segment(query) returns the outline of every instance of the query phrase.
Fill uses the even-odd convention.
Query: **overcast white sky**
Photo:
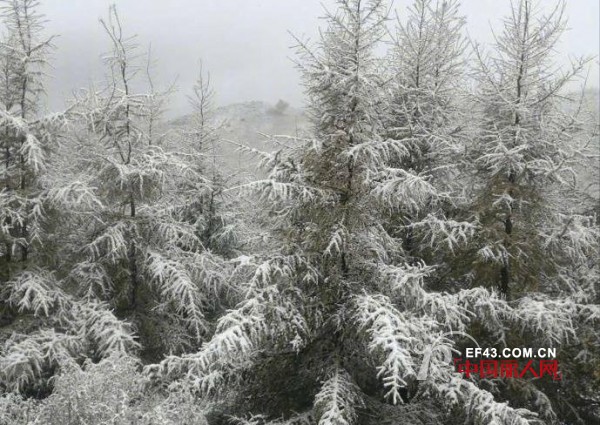
[[[156,81],[164,85],[176,79],[179,91],[172,100],[170,115],[185,113],[188,109],[185,97],[197,76],[199,59],[210,72],[219,105],[250,100],[274,102],[281,98],[299,106],[303,104],[302,89],[299,84],[299,76],[290,59],[293,53],[289,48],[293,43],[288,30],[297,35],[315,38],[323,11],[321,3],[333,10],[335,0],[119,0],[41,0],[42,12],[46,15],[48,34],[61,34],[55,42],[57,49],[53,59],[52,79],[48,86],[48,102],[51,109],[60,108],[73,89],[88,87],[90,82],[103,76],[99,56],[108,50],[108,41],[97,19],[107,16],[109,4],[116,3],[127,34],[137,34],[139,42],[145,50],[151,42],[155,64]],[[598,87],[598,71],[600,2],[596,0],[566,0],[569,29],[558,48],[562,57],[586,55],[596,56],[591,72],[589,84]],[[510,0],[462,0],[462,10],[467,19],[467,28],[471,37],[485,43],[491,41],[490,25],[499,29],[499,19],[509,11]],[[395,0],[394,4],[401,17],[411,0]],[[554,5],[554,0],[538,0],[543,7]]]

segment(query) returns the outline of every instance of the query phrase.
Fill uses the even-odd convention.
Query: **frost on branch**
[[[394,404],[403,401],[400,392],[407,384],[406,379],[415,377],[415,363],[411,355],[411,350],[417,342],[414,334],[419,333],[418,324],[407,318],[394,308],[389,299],[381,295],[372,296],[367,294],[356,296],[354,318],[360,330],[367,334],[369,341],[369,351],[375,356],[379,358],[378,377],[382,379],[386,392],[385,396]]]
[[[256,295],[241,302],[236,309],[230,311],[218,320],[213,337],[202,345],[200,352],[181,356],[169,356],[157,366],[150,366],[146,371],[152,375],[157,373],[166,377],[177,378],[185,377],[201,393],[208,394],[216,390],[233,367],[244,365],[259,350],[262,345],[269,342],[288,341],[294,336],[306,332],[306,324],[301,320],[293,319],[299,316],[294,305],[272,285],[256,292]]]
[[[24,272],[18,275],[8,288],[9,300],[22,311],[30,311],[37,315],[45,316],[55,328],[41,330],[28,335],[15,335],[4,342],[4,347],[0,354],[0,362],[5,373],[5,381],[16,390],[21,391],[33,387],[42,387],[55,369],[60,367],[65,361],[91,355],[105,357],[113,353],[130,353],[135,351],[139,346],[129,325],[116,318],[106,305],[89,300],[77,300],[64,292],[60,282],[47,272],[39,270],[35,272]]]
[[[178,314],[185,316],[185,320],[193,332],[196,339],[200,341],[207,329],[202,308],[205,301],[202,293],[192,279],[188,271],[183,268],[180,263],[162,257],[159,253],[149,251],[146,266],[151,276],[157,283],[162,298],[167,301],[176,305],[175,310]]]
[[[437,190],[429,181],[427,176],[416,175],[402,169],[394,169],[390,168],[382,171],[382,183],[376,186],[373,192],[374,196],[391,209],[399,208],[401,206],[412,211],[419,211],[424,207],[427,202],[435,202],[440,196]]]
[[[18,307],[19,311],[30,311],[37,315],[49,316],[56,303],[62,302],[62,295],[57,287],[58,283],[51,273],[44,270],[38,269],[39,270],[27,271],[21,273],[8,283],[5,290],[9,295],[8,302]]]
[[[434,392],[439,394],[449,407],[460,405],[466,410],[467,416],[477,423],[483,423],[493,425],[502,425],[506,424],[523,425],[532,425],[539,424],[536,413],[524,408],[513,408],[509,407],[507,402],[499,402],[495,401],[493,395],[487,391],[480,388],[472,382],[457,375],[452,375],[449,381],[437,383],[428,387],[428,391]]]
[[[135,351],[139,346],[134,334],[129,323],[120,320],[111,312],[106,304],[97,302],[80,302],[73,304],[71,314],[63,319],[67,323],[79,330],[91,344],[97,355],[104,357],[108,356],[112,353],[130,353]]]
[[[82,351],[82,343],[78,335],[69,335],[57,333],[53,330],[43,330],[30,335],[14,335],[3,343],[0,359],[0,375],[2,379],[11,390],[19,391],[31,386],[40,386],[48,371],[61,365],[65,361],[76,355]]]
[[[430,213],[424,219],[411,223],[406,227],[415,229],[422,234],[421,238],[423,244],[436,251],[448,251],[453,252],[458,248],[464,245],[474,237],[477,229],[477,224],[469,221],[459,221],[442,218]]]
[[[315,397],[314,406],[315,417],[318,425],[350,425],[354,424],[357,418],[355,409],[362,407],[363,403],[359,390],[352,380],[349,374],[345,370],[335,366],[328,377],[322,384],[321,388]]]

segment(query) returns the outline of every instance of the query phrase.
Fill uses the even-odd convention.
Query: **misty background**
[[[89,87],[94,81],[101,81],[106,68],[101,61],[101,54],[110,50],[109,40],[98,20],[107,16],[109,6],[115,3],[122,21],[125,35],[136,35],[140,53],[145,53],[151,44],[153,64],[153,78],[158,90],[175,83],[178,91],[172,96],[168,116],[179,116],[190,111],[186,97],[198,76],[200,59],[205,70],[210,72],[212,86],[216,93],[216,104],[220,105],[257,100],[274,103],[281,98],[297,107],[303,107],[303,97],[299,74],[292,63],[294,41],[288,31],[302,38],[316,40],[324,7],[334,11],[335,0],[150,0],[41,0],[41,9],[47,18],[46,33],[59,35],[54,43],[57,48],[52,58],[53,69],[49,70],[47,106],[51,110],[62,109],[73,90]],[[569,29],[561,39],[557,55],[566,67],[570,57],[594,56],[589,73],[588,88],[597,88],[599,77],[598,55],[600,50],[599,28],[600,2],[596,0],[567,0],[566,7]],[[468,36],[484,44],[493,42],[492,28],[501,28],[500,19],[510,11],[510,0],[462,0],[462,13],[466,16]],[[402,0],[395,0],[394,6],[401,18],[410,2]],[[538,6],[548,10],[557,3],[552,0],[538,0]]]

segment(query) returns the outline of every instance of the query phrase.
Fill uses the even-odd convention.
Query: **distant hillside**
[[[260,101],[243,102],[217,108],[214,112],[212,119],[215,125],[220,127],[219,135],[223,139],[218,146],[218,153],[227,173],[246,174],[254,175],[256,170],[256,159],[246,153],[240,152],[237,146],[229,141],[245,145],[263,151],[271,151],[276,148],[261,134],[274,135],[297,135],[305,133],[310,125],[306,116],[301,110],[291,107],[281,100],[275,105]],[[187,115],[171,121],[170,126],[172,130],[183,128],[190,122],[191,116]]]
[[[262,135],[302,135],[307,133],[310,125],[307,116],[302,110],[292,107],[281,101],[274,105],[259,101],[238,103],[220,107],[215,110],[212,118],[214,125],[220,127],[219,135],[223,139],[218,145],[218,154],[226,174],[234,173],[240,176],[257,176],[256,159],[247,153],[240,152],[237,146],[229,141],[245,145],[249,147],[264,151],[271,151],[276,148]],[[586,89],[584,94],[583,113],[598,125],[600,102],[600,91],[596,88]],[[185,128],[191,119],[190,114],[173,120],[167,125],[174,131]],[[568,98],[577,99],[580,93],[571,93]],[[575,108],[578,104],[570,103],[568,108]]]
[[[589,114],[597,121],[600,116],[600,89],[596,88],[588,88],[583,91],[582,113]],[[582,93],[579,91],[573,91],[566,94],[565,99],[565,103],[567,106],[567,110],[571,111],[579,107],[579,100]]]

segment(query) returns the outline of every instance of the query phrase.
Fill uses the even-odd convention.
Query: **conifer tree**
[[[5,38],[0,44],[0,51],[2,67],[0,127],[3,164],[0,173],[0,220],[2,224],[0,232],[0,280],[5,281],[27,268],[37,253],[32,252],[34,244],[41,244],[41,223],[44,211],[41,207],[39,177],[44,173],[47,163],[47,156],[51,147],[56,128],[52,126],[56,117],[44,117],[40,115],[39,104],[44,91],[43,79],[44,69],[48,64],[48,56],[52,48],[52,37],[46,38],[44,34],[43,17],[38,11],[39,2],[33,0],[11,0],[2,2],[0,10],[6,30]]]
[[[150,93],[134,91],[141,85],[139,78],[142,69],[133,39],[125,36],[116,8],[111,8],[108,21],[101,21],[112,43],[112,53],[106,58],[112,77],[105,90],[84,92],[73,111],[79,124],[73,128],[70,148],[80,154],[69,168],[73,175],[62,176],[72,181],[69,194],[56,193],[57,203],[64,201],[77,213],[74,217],[83,233],[73,234],[86,245],[73,244],[74,252],[65,255],[75,260],[69,276],[87,296],[109,301],[120,317],[133,320],[143,343],[144,356],[157,356],[166,351],[179,350],[201,341],[208,326],[203,310],[212,304],[212,293],[222,286],[224,267],[223,261],[206,248],[186,214],[189,200],[206,190],[209,183],[197,165],[201,160],[198,153],[183,146],[174,147],[168,137],[159,137],[156,132],[161,118],[157,113],[166,93],[157,93],[152,85]]]
[[[210,73],[205,73],[201,64],[198,77],[188,99],[193,111],[190,117],[189,123],[175,142],[174,149],[181,149],[183,145],[196,159],[196,170],[205,177],[205,184],[200,188],[195,188],[188,192],[189,196],[185,202],[187,205],[185,214],[196,227],[196,232],[205,248],[226,257],[232,257],[238,253],[239,239],[239,207],[232,198],[225,193],[229,177],[222,172],[222,160],[219,155],[218,147],[221,124],[215,121],[213,100],[215,94],[211,85]]]
[[[44,72],[52,46],[53,37],[44,37],[44,17],[38,12],[39,2],[34,0],[11,0],[2,2],[1,9],[6,32],[0,45],[1,79],[0,100],[2,104],[0,114],[0,135],[3,163],[0,173],[0,308],[0,325],[19,331],[36,326],[37,320],[25,314],[26,309],[38,316],[48,315],[59,296],[46,262],[50,250],[47,224],[50,219],[46,206],[46,190],[44,182],[56,143],[65,121],[65,113],[43,116],[40,105],[44,92]],[[55,366],[57,357],[74,345],[70,337],[57,335],[50,329],[33,331],[30,337],[16,332],[6,341],[0,351],[1,379],[3,388],[34,389],[33,381],[42,374],[42,365]],[[20,318],[18,325],[13,326],[17,314]],[[36,391],[45,391],[39,385]]]
[[[70,126],[54,156],[48,160],[48,170],[43,180],[43,206],[49,218],[44,228],[52,237],[45,241],[49,253],[44,265],[21,273],[9,281],[5,292],[10,305],[37,318],[39,330],[24,334],[17,334],[5,341],[0,356],[2,382],[8,388],[18,391],[49,391],[48,379],[71,360],[82,361],[86,358],[97,360],[114,354],[129,355],[141,354],[142,358],[155,358],[168,351],[173,352],[196,346],[210,326],[204,314],[214,308],[216,296],[221,294],[225,270],[224,260],[204,247],[193,223],[187,222],[186,211],[190,190],[200,194],[208,184],[195,165],[199,157],[194,152],[172,151],[164,137],[155,137],[152,127],[159,118],[156,106],[162,100],[157,92],[136,93],[136,68],[133,40],[125,38],[116,10],[111,8],[109,21],[102,21],[114,49],[107,59],[112,77],[104,90],[82,92],[69,111]]]
[[[598,353],[598,340],[592,329],[598,317],[598,263],[592,259],[598,256],[599,229],[593,217],[588,215],[582,197],[577,195],[578,167],[583,164],[593,167],[593,152],[589,149],[594,136],[584,130],[590,127],[582,119],[578,100],[570,101],[564,96],[567,85],[584,69],[587,59],[576,61],[571,69],[562,72],[554,59],[554,48],[565,29],[564,2],[558,2],[547,15],[542,15],[538,4],[530,0],[522,0],[514,4],[491,53],[487,55],[477,45],[475,50],[478,66],[476,71],[477,89],[473,99],[481,124],[469,150],[472,165],[472,208],[479,227],[470,247],[468,266],[475,285],[494,286],[521,311],[522,317],[547,317],[548,328],[545,341],[560,347],[559,357],[565,374],[580,375],[576,371],[597,369],[597,362],[589,361],[591,353]],[[564,391],[564,384],[524,383],[520,391],[529,398],[541,387],[553,402],[544,412],[546,420],[558,419],[569,421],[598,418],[598,402],[592,395],[599,381],[587,379],[577,385],[578,391]],[[507,338],[515,343],[525,341],[543,344],[544,340],[526,335],[516,336],[513,328]],[[561,321],[571,324],[569,333],[556,333]],[[578,406],[580,413],[573,413],[572,406]]]
[[[474,231],[474,223],[459,219],[461,211],[465,206],[461,168],[465,134],[464,91],[461,86],[465,83],[466,38],[463,33],[464,19],[460,14],[458,1],[417,0],[409,7],[406,18],[397,17],[396,31],[386,63],[386,70],[390,77],[390,82],[386,87],[387,114],[385,120],[385,135],[402,141],[405,150],[394,166],[412,174],[423,182],[432,185],[439,194],[429,200],[430,206],[417,211],[410,203],[406,206],[398,205],[387,225],[390,232],[404,240],[403,247],[407,254],[414,257],[413,261],[425,260],[428,264],[435,262],[440,280],[449,274],[447,257],[467,241]]]
[[[496,335],[515,323],[535,332],[537,327],[550,325],[542,319],[533,323],[492,291],[481,287],[447,292],[432,291],[427,287],[435,265],[416,260],[404,250],[402,238],[389,233],[384,225],[396,210],[412,208],[422,218],[443,197],[427,179],[404,165],[410,152],[405,141],[385,136],[382,91],[386,88],[374,50],[384,33],[387,9],[383,1],[339,0],[337,12],[327,14],[328,26],[315,50],[300,42],[300,64],[311,109],[314,128],[313,138],[298,147],[263,156],[269,178],[247,185],[271,206],[275,243],[270,254],[241,258],[235,273],[241,290],[238,306],[219,318],[214,335],[195,353],[170,357],[146,370],[151,376],[175,380],[174,385],[184,385],[199,394],[222,402],[218,409],[243,417],[249,413],[259,414],[239,423],[300,423],[309,415],[315,423],[380,423],[391,418],[434,423],[453,420],[449,408],[455,408],[478,423],[534,423],[535,411],[510,407],[474,382],[462,379],[441,357],[423,355],[423,346],[436,343],[448,350],[456,344],[444,336],[449,330],[464,331],[477,322]],[[438,226],[436,238],[452,242],[455,238],[452,227]],[[425,363],[427,376],[417,380],[417,371]],[[562,324],[555,332],[572,332],[571,326]]]

